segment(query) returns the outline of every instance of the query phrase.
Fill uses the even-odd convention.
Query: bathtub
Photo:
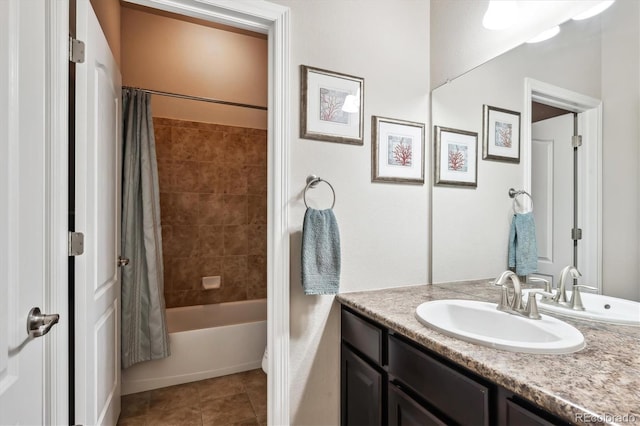
[[[266,299],[166,309],[166,315],[170,344],[171,356],[165,359],[140,363],[122,371],[122,395],[246,371],[260,367],[267,340],[267,329],[266,325],[267,313]]]

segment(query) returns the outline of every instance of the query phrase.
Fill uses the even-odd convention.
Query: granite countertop
[[[466,299],[498,303],[501,291],[486,280],[473,281],[416,286],[339,294],[336,300],[369,318],[507,389],[535,403],[549,412],[573,424],[640,424],[640,327],[604,324],[583,320],[561,319],[579,329],[585,337],[586,347],[574,354],[546,355],[518,353],[489,348],[447,336],[420,324],[414,316],[416,307],[423,302],[442,299]]]

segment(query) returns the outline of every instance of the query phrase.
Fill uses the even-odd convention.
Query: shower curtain
[[[121,252],[123,257],[130,259],[130,263],[122,268],[122,369],[139,362],[163,358],[170,355],[165,314],[161,228],[160,221],[159,190],[155,143],[149,94],[135,89],[123,89],[123,154],[122,187]]]

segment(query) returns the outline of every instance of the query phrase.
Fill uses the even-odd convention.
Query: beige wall
[[[121,35],[120,31],[121,11],[119,0],[90,0],[92,6],[116,61],[119,67],[121,64]]]
[[[174,19],[166,14],[149,13],[138,8],[123,7],[121,17],[122,41],[122,67],[123,85],[205,97],[263,106],[267,106],[267,40],[263,37],[227,31],[193,22]],[[154,95],[152,99],[153,116],[252,128],[266,129],[267,111],[262,111],[165,97]]]
[[[300,244],[304,207],[302,196],[306,176],[313,173],[325,178],[334,186],[337,198],[335,212],[340,229],[342,254],[341,292],[346,292],[426,283],[428,272],[428,196],[431,168],[427,165],[425,185],[371,183],[371,115],[429,123],[429,2],[400,0],[317,0],[313,1],[277,0],[280,4],[290,7],[292,20],[291,70],[292,140],[290,150],[291,168],[289,210],[291,241],[291,333],[290,366],[291,425],[339,425],[339,307],[332,296],[304,296],[300,281]],[[300,64],[364,77],[364,146],[358,146],[299,139]],[[330,191],[321,184],[307,197],[320,208],[326,208]],[[431,145],[427,136],[427,155]]]

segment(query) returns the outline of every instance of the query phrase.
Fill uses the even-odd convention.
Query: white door
[[[573,225],[573,149],[571,143],[573,132],[573,114],[566,114],[532,124],[532,171],[532,196],[534,203],[534,212],[536,224],[536,235],[538,246],[538,275],[557,283],[562,268],[573,263],[573,241],[570,236]]]
[[[47,284],[45,225],[48,218],[46,208],[45,176],[47,172],[45,134],[48,129],[45,118],[45,20],[45,1],[2,0],[0,4],[0,424],[44,424],[49,421],[45,406],[44,375],[44,343],[61,329],[54,327],[49,334],[38,338],[29,338],[26,330],[27,316],[32,307],[47,308],[44,304],[44,291]]]
[[[76,423],[87,425],[105,424],[112,425],[116,423],[120,410],[120,285],[117,262],[120,246],[121,80],[118,68],[95,15],[88,0],[77,0],[77,38],[86,44],[86,61],[76,65],[76,182],[75,190],[76,210],[76,231],[85,233],[84,254],[75,258],[75,373]]]

